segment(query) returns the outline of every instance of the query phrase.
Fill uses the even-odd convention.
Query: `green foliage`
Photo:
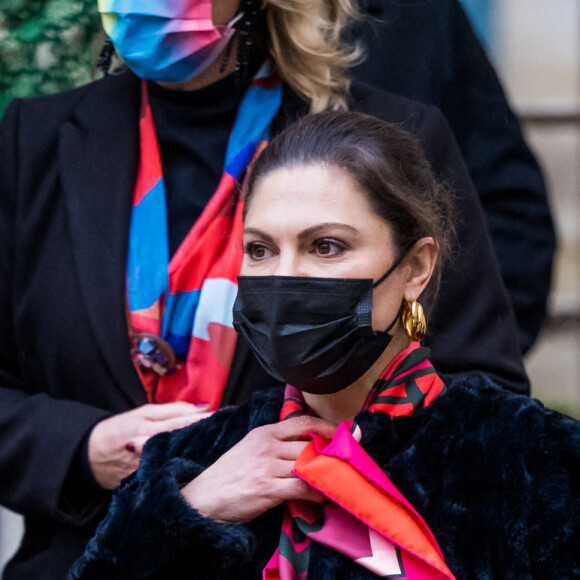
[[[94,65],[101,45],[102,33],[96,0],[3,0],[0,12],[0,117],[12,99],[16,98],[50,94],[72,88],[91,81],[94,74]]]

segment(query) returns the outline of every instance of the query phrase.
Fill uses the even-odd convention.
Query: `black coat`
[[[447,564],[458,580],[580,578],[580,422],[544,408],[538,401],[504,392],[480,374],[453,384],[447,393],[413,416],[393,419],[383,413],[362,412],[357,419],[363,434],[361,444],[426,521],[437,540]],[[254,428],[279,420],[283,389],[260,392],[252,402],[238,409],[225,409],[207,420],[180,431],[161,434],[147,444],[137,473],[126,480],[115,494],[110,510],[68,580],[116,580],[145,579],[200,580],[257,579],[279,542],[282,512],[279,506],[247,524],[219,524],[201,516],[182,499],[180,489]],[[345,557],[313,542],[308,580],[359,580],[378,577]]]
[[[449,122],[480,198],[507,289],[515,310],[522,351],[528,350],[535,340],[545,315],[550,286],[552,263],[555,250],[555,234],[542,173],[524,140],[518,122],[509,105],[498,79],[457,0],[361,0],[361,7],[373,20],[356,25],[354,36],[363,41],[368,58],[353,70],[354,77],[378,88],[438,107]]]
[[[5,579],[59,578],[81,552],[108,500],[107,494],[95,494],[78,479],[78,450],[96,422],[111,414],[122,412],[147,402],[130,357],[125,309],[125,268],[130,210],[138,153],[139,81],[127,72],[61,95],[14,102],[4,116],[0,131],[0,435],[0,503],[26,516],[26,532],[23,546],[5,571]],[[443,116],[434,109],[357,84],[351,89],[354,107],[400,124],[417,133],[435,170],[456,189],[461,220],[458,231],[462,247],[453,265],[444,273],[439,305],[430,322],[430,340],[436,341],[431,358],[444,373],[459,373],[471,369],[482,369],[513,390],[527,392],[528,386],[518,350],[513,317],[495,260],[479,203]],[[242,402],[254,389],[271,382],[243,345],[238,346],[223,402]],[[307,108],[286,90],[283,108],[274,125],[276,131]]]

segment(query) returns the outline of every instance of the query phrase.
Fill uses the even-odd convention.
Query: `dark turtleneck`
[[[222,175],[228,139],[245,89],[236,86],[233,74],[213,84],[195,91],[176,91],[164,88],[153,82],[148,83],[149,95],[160,149],[166,192],[169,243],[170,255],[173,255],[199,216],[217,188]]]

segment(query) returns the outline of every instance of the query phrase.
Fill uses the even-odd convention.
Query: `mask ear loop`
[[[389,270],[375,282],[373,284],[373,288],[374,288],[381,284],[404,260],[411,249],[415,245],[414,241],[407,246],[403,252],[401,257],[397,260]]]
[[[404,308],[404,301],[402,301],[401,305],[398,312],[396,316],[389,326],[383,331],[387,335],[393,328],[399,320]]]
[[[220,74],[224,73],[230,58],[232,52],[232,48],[235,42],[235,39],[238,34],[238,30],[236,29],[236,25],[244,16],[244,12],[240,12],[234,16],[234,17],[226,26],[227,29],[234,29],[234,33],[229,40],[227,45],[223,52],[221,59],[221,62],[219,70]]]
[[[403,261],[406,257],[411,248],[415,245],[412,242],[405,250],[402,255],[384,275],[380,277],[377,281],[373,283],[373,288],[375,288],[383,282]],[[389,326],[383,331],[384,334],[388,334],[392,329],[398,321],[402,313],[405,303],[403,298],[398,312],[396,316]]]
[[[373,288],[375,288],[381,284],[402,262],[405,258],[407,254],[407,252],[405,252],[401,258],[394,263],[388,271],[375,282],[373,284]]]

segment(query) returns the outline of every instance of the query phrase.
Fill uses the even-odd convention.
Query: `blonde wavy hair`
[[[346,27],[362,17],[355,0],[269,0],[266,6],[266,14],[268,33],[268,47],[282,77],[296,93],[310,103],[311,112],[320,112],[326,110],[348,110],[347,97],[350,86],[348,70],[362,58],[362,50],[358,44],[349,44],[343,41],[342,35]]]

